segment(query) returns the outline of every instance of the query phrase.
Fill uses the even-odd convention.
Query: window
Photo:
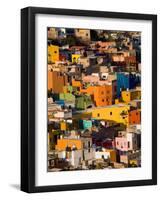
[[[88,141],[88,149],[90,146],[90,141]]]
[[[112,115],[112,112],[110,112],[110,115]]]
[[[88,153],[90,153],[90,148],[91,144],[90,146],[90,141],[88,141]]]
[[[102,94],[104,94],[103,90],[101,93]]]
[[[130,142],[128,142],[128,148],[130,148]]]
[[[102,102],[104,102],[104,99],[102,99]]]
[[[54,51],[55,55],[57,52],[58,51]]]
[[[97,117],[100,117],[100,114],[98,112]]]

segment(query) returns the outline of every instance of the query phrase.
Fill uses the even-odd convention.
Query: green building
[[[80,110],[84,110],[88,108],[88,107],[93,105],[92,104],[91,96],[83,95],[84,96],[80,96],[76,97],[76,109]]]
[[[75,96],[73,94],[69,93],[60,93],[59,95],[59,99],[62,100],[68,101],[75,102]]]

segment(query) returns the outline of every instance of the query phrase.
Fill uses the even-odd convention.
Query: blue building
[[[56,100],[55,103],[61,106],[65,106],[65,104],[64,100]]]
[[[117,97],[119,98],[121,95],[121,91],[123,90],[132,89],[136,87],[136,86],[140,86],[141,82],[141,78],[140,74],[129,73],[125,72],[121,72],[117,73]]]
[[[92,121],[90,120],[79,120],[79,125],[80,129],[90,129],[92,126]]]

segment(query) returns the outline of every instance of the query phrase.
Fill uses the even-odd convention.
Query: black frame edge
[[[28,8],[27,10],[26,8],[21,10],[21,190],[27,192],[29,187],[29,182],[28,178],[29,174],[28,169],[28,156],[29,158],[28,149],[28,103],[28,20]]]
[[[31,9],[29,8],[23,8],[25,9],[21,9],[21,185],[20,187],[22,191],[27,192],[29,193],[34,191],[35,184],[34,183],[35,171],[34,167],[35,157],[33,152],[35,152],[35,139],[34,141],[35,135],[34,137],[35,131],[35,120],[33,120],[33,118],[35,119],[35,110],[34,112],[35,106],[35,75],[34,70],[35,72],[34,65],[35,59],[33,59],[34,54],[32,55],[34,51],[33,47],[34,43],[33,39],[31,32],[33,32],[33,26],[31,26],[33,19],[32,20],[33,15],[31,13]]]
[[[157,185],[157,15],[154,15],[152,21],[152,176],[153,184],[156,185]]]

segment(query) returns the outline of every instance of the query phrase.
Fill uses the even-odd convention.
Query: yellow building
[[[121,92],[122,100],[127,103],[128,102],[132,101],[133,100],[140,100],[141,98],[141,90],[137,89],[130,89],[132,90],[124,91]]]
[[[59,46],[53,45],[49,45],[48,48],[48,63],[56,63],[54,62],[59,61]]]
[[[79,59],[81,55],[79,54],[72,54],[72,62],[74,63],[78,63],[79,61]]]
[[[60,130],[66,131],[68,127],[67,128],[67,123],[65,121],[61,121],[63,122],[60,122]]]
[[[115,104],[119,104],[120,103],[119,99],[115,99]]]
[[[125,104],[117,104],[119,105],[114,105],[103,107],[99,107],[91,109],[88,109],[88,112],[91,112],[92,116],[92,118],[100,120],[106,120],[113,121],[117,123],[121,123],[127,125],[128,125],[129,121],[128,116],[128,111],[130,110],[130,106]]]

